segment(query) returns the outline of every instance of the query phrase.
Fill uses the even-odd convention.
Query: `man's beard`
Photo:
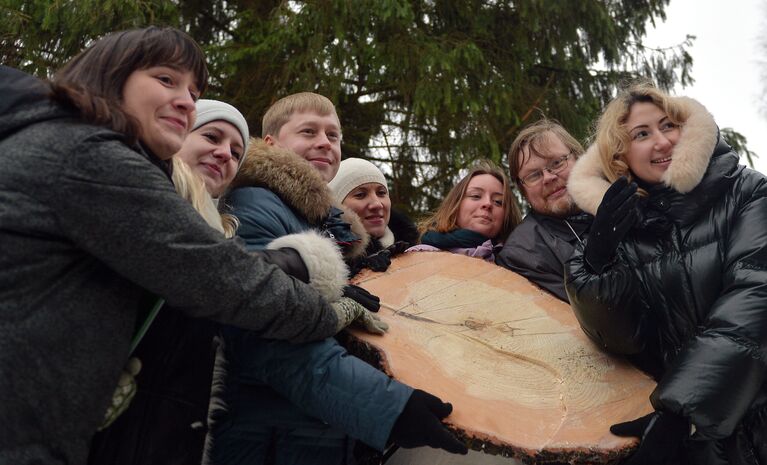
[[[571,196],[567,193],[563,198],[557,200],[553,205],[547,203],[547,215],[560,218],[565,218],[577,214],[581,211]]]

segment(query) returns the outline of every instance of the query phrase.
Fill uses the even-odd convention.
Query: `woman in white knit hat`
[[[186,139],[182,148],[176,156],[185,162],[204,180],[208,191],[214,198],[218,198],[232,181],[245,156],[249,137],[248,125],[243,115],[233,106],[217,100],[200,99],[196,102],[197,116],[192,130]]]
[[[375,271],[385,271],[389,265],[391,256],[404,251],[417,237],[415,226],[408,218],[401,214],[393,214],[386,179],[380,169],[367,160],[356,158],[348,158],[341,162],[338,172],[329,184],[337,204],[341,204],[359,216],[365,229],[371,237],[367,250],[366,256],[349,264],[351,277],[363,268],[369,268]],[[397,228],[390,228],[390,220],[397,224]]]

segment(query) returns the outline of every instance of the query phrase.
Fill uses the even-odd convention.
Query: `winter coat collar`
[[[466,229],[458,229],[446,233],[442,233],[432,230],[428,231],[422,236],[421,240],[422,244],[433,246],[443,250],[458,248],[471,248],[478,247],[490,239],[480,233]]]
[[[707,169],[702,179],[694,189],[688,193],[682,193],[664,184],[660,184],[649,186],[642,186],[649,195],[641,200],[642,205],[640,227],[648,228],[651,222],[661,215],[673,220],[682,225],[687,225],[692,223],[699,217],[700,213],[708,209],[715,201],[721,197],[737,175],[744,167],[738,165],[739,158],[726,143],[720,139],[712,153]]]
[[[682,128],[679,140],[674,148],[672,161],[663,176],[660,187],[666,187],[682,194],[689,193],[700,184],[706,172],[718,141],[718,129],[711,115],[702,104],[693,99],[685,97],[671,97],[678,104],[686,107],[690,115]],[[579,159],[571,171],[568,182],[568,191],[580,208],[591,214],[595,214],[604,195],[611,183],[604,177],[596,145],[592,145]]]
[[[377,239],[382,247],[382,248],[386,248],[394,244],[395,238],[393,232],[387,226],[383,236]]]
[[[319,173],[305,160],[290,150],[266,144],[262,139],[252,138],[247,150],[247,155],[229,189],[241,187],[263,187],[275,193],[285,204],[303,217],[313,227],[321,226],[327,219],[333,207],[344,211],[340,218],[351,225],[351,231],[361,239],[358,243],[355,243],[348,254],[349,258],[363,255],[370,238],[358,216],[350,210],[342,206],[334,205],[332,193]]]

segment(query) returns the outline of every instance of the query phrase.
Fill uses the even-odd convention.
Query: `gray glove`
[[[108,427],[127,409],[136,393],[137,387],[135,376],[141,371],[141,361],[137,358],[132,356],[128,361],[121,374],[116,388],[113,394],[111,403],[108,408],[101,425],[97,430],[100,431]]]
[[[359,303],[347,297],[343,297],[330,304],[335,311],[338,318],[338,332],[352,324],[360,327],[366,331],[373,334],[383,334],[388,330],[389,326],[376,315],[369,311]]]

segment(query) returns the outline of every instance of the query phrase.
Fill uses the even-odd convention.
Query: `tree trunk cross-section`
[[[655,384],[650,378],[623,360],[605,354],[584,335],[570,307],[515,273],[478,259],[441,252],[416,252],[396,258],[386,273],[365,272],[357,277],[356,283],[381,298],[380,316],[391,326],[386,336],[376,336],[354,331],[349,339],[350,350],[401,382],[430,392],[453,404],[454,411],[445,421],[472,448],[494,454],[513,456],[530,463],[606,464],[615,462],[635,448],[636,440],[617,437],[608,432],[611,424],[636,418],[652,411],[648,398]]]

